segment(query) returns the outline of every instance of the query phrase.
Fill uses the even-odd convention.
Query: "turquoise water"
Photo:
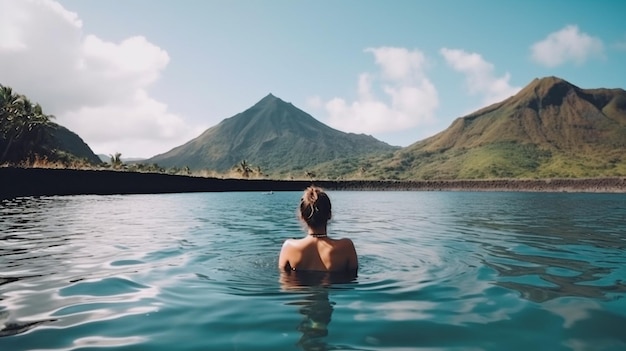
[[[84,196],[25,198],[0,202],[0,351],[13,350],[528,350],[626,350],[626,196],[617,194],[567,194],[439,192],[330,192],[334,210],[330,234],[354,239],[361,265],[358,277],[280,274],[276,268],[278,251],[284,239],[303,235],[295,211],[301,193],[211,193],[125,196]]]

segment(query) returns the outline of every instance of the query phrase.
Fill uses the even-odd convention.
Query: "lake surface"
[[[280,246],[286,238],[304,235],[295,215],[301,192],[278,193],[210,193],[118,196],[83,196],[24,198],[0,201],[0,350],[478,350],[626,350],[626,194],[599,194],[463,192],[330,192],[334,210],[330,236],[353,238],[361,265],[357,278],[280,274],[276,267]]]

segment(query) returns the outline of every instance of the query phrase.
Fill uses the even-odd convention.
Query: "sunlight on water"
[[[615,194],[554,194],[434,192],[330,192],[334,207],[330,235],[353,238],[359,254],[360,268],[358,277],[317,274],[280,274],[277,269],[277,254],[284,239],[304,235],[295,212],[301,193],[217,193],[117,196],[85,196],[22,198],[0,202],[0,350],[65,350],[108,349],[141,350],[284,350],[293,349],[316,350],[344,349],[375,350],[621,350],[626,349],[626,283],[626,196]]]

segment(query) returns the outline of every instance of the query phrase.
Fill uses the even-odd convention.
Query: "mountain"
[[[83,140],[77,134],[62,126],[55,123],[50,123],[49,132],[52,140],[50,147],[58,153],[60,152],[71,155],[73,157],[85,160],[93,164],[97,164],[101,163],[100,159]]]
[[[41,157],[45,157],[52,162],[59,161],[70,163],[76,161],[85,161],[91,164],[99,164],[100,160],[86,143],[77,134],[62,126],[53,122],[49,122],[42,127],[42,135],[46,135],[45,139],[36,146],[24,140],[18,140],[10,144],[7,160],[9,163],[18,164],[27,160],[28,156],[31,152],[36,153]],[[0,150],[5,150],[8,144],[7,140],[0,135]]]
[[[60,162],[67,164],[78,162],[85,162],[95,164],[100,163],[98,158],[84,141],[76,134],[64,127],[51,121],[52,116],[45,114],[41,105],[32,102],[25,95],[14,92],[12,88],[0,84],[0,163],[5,163],[10,165],[21,164],[30,164],[46,162]]]
[[[188,167],[193,170],[206,169],[222,172],[230,170],[244,159],[254,168],[259,166],[265,174],[286,174],[292,172],[300,175],[310,167],[328,161],[399,149],[366,135],[346,133],[334,129],[320,122],[295,106],[269,94],[247,110],[224,120],[214,127],[210,128],[194,139],[165,153],[150,158],[144,163],[157,163],[161,166],[170,167]]]
[[[392,158],[385,160],[371,160],[374,166],[369,175],[403,179],[444,179],[569,177],[626,176],[626,92],[622,89],[582,89],[556,76],[534,80],[514,96],[457,119],[445,130],[436,135],[413,144],[395,153]]]

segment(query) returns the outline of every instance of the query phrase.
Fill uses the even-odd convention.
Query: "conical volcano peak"
[[[245,160],[264,169],[268,173],[294,172],[299,175],[304,170],[319,164],[341,158],[359,157],[367,154],[394,151],[396,148],[369,136],[350,134],[336,130],[324,124],[292,104],[284,101],[270,93],[248,109],[224,120],[217,125],[208,129],[198,137],[165,153],[154,157],[147,161],[170,167],[178,167],[187,166],[191,169],[208,169],[224,172],[228,171],[241,160]]]
[[[277,97],[271,93],[270,93],[267,95],[258,102],[257,105],[260,104],[267,104],[279,102],[282,103],[287,103],[285,101]]]
[[[290,103],[283,100],[277,97],[271,93],[269,93],[246,111],[247,112],[252,112],[264,114],[271,114],[278,109],[279,110],[283,110],[285,109],[290,110],[294,110],[298,109]]]
[[[264,98],[260,100],[263,101],[269,101],[278,100],[276,99],[281,100],[278,98],[270,92],[269,94],[264,97]]]
[[[277,97],[271,93],[268,94],[251,107],[241,114],[250,119],[259,118],[265,119],[268,118],[273,118],[277,116],[294,113],[299,115],[305,113],[289,103]]]

